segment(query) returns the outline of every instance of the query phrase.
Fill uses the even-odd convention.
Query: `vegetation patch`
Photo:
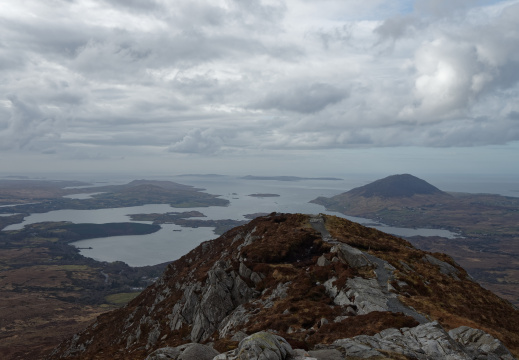
[[[106,302],[117,306],[122,306],[126,304],[132,300],[140,294],[140,292],[126,292],[124,293],[118,293],[109,295],[105,297]]]

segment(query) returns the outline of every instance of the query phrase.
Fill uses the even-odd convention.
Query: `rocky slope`
[[[229,231],[218,239],[204,243],[168,267],[163,276],[125,307],[100,316],[90,327],[61,344],[47,359],[352,359],[515,359],[507,348],[518,354],[519,350],[519,310],[473,282],[464,270],[445,254],[427,253],[414,248],[406,241],[343,219],[323,215],[271,214]]]

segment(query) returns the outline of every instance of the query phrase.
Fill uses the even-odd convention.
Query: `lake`
[[[151,204],[133,207],[91,210],[62,210],[30,215],[21,223],[8,226],[3,230],[13,230],[20,229],[27,224],[48,221],[68,221],[76,223],[93,223],[128,222],[130,214],[145,213],[163,213],[175,211],[180,212],[194,210],[202,212],[208,220],[230,219],[235,220],[246,220],[244,214],[273,212],[314,214],[321,213],[339,216],[399,236],[440,236],[453,239],[457,234],[441,229],[414,229],[391,227],[375,223],[372,220],[347,216],[334,212],[326,211],[323,206],[308,202],[319,196],[329,197],[341,193],[359,185],[360,179],[346,180],[303,180],[299,181],[247,180],[230,176],[205,177],[201,176],[181,176],[164,179],[205,189],[208,193],[217,194],[231,202],[228,207],[175,208],[162,204]],[[216,238],[212,227],[186,228],[171,224],[166,224],[156,233],[146,235],[109,237],[83,240],[72,244],[80,248],[81,254],[102,261],[123,261],[132,266],[152,265],[177,259],[204,241]],[[280,197],[254,197],[250,194],[278,194]],[[90,194],[82,194],[87,198]]]

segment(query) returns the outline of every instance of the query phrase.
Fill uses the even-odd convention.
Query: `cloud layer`
[[[519,1],[409,0],[396,2],[379,0],[350,1],[260,0],[167,1],[77,0],[21,1],[7,0],[0,15],[0,149],[5,153],[43,153],[65,158],[101,158],[132,153],[144,156],[161,153],[232,154],[277,149],[328,149],[414,146],[437,147],[475,146],[505,144],[519,140]]]

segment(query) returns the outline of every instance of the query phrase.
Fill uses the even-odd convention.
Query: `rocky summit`
[[[48,359],[158,359],[200,360],[263,359],[268,360],[337,359],[514,359],[519,352],[519,311],[507,302],[475,283],[466,272],[445,254],[420,251],[404,240],[341,218],[323,215],[271,214],[229,231],[216,240],[205,242],[180,259],[170,264],[161,278],[123,308],[99,316],[94,324],[64,342],[49,355]]]

